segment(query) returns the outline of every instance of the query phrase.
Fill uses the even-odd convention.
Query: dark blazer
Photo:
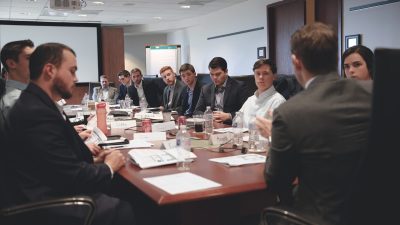
[[[307,88],[276,108],[273,114],[272,140],[266,164],[266,181],[268,189],[279,194],[283,204],[290,205],[309,217],[323,221],[319,224],[341,224],[345,200],[349,193],[352,186],[359,161],[367,146],[371,107],[371,82],[343,79],[339,80],[337,73],[318,75]],[[292,183],[297,176],[298,186],[297,191],[292,194]]]
[[[247,99],[248,95],[246,91],[246,87],[243,82],[235,80],[228,76],[228,78],[225,89],[224,94],[223,105],[223,111],[231,114],[232,118],[234,118],[236,112],[239,111],[242,106]],[[215,104],[215,84],[211,82],[210,84],[203,86],[195,110],[197,112],[203,112],[206,110],[206,106],[211,106],[211,109],[214,110]],[[226,124],[230,124],[233,122],[230,120],[223,122]]]
[[[16,196],[9,196],[15,204],[28,202],[57,197],[62,197],[81,194],[92,196],[97,203],[96,218],[97,224],[111,224],[120,201],[101,193],[108,190],[112,180],[110,168],[104,163],[93,164],[93,159],[91,153],[69,122],[65,120],[56,105],[43,90],[31,82],[10,111],[7,120],[6,131],[11,149],[2,148],[2,155],[6,160],[9,172],[13,174],[13,182],[6,183],[12,185]],[[99,222],[98,217],[103,218]]]
[[[142,80],[142,85],[144,92],[145,97],[149,107],[156,107],[160,106],[160,101],[158,95],[158,93],[162,93],[157,88],[151,81],[147,80]],[[137,106],[139,105],[139,99],[138,93],[136,88],[133,83],[132,85],[128,87],[128,93],[130,97],[133,101],[133,104]]]
[[[120,84],[118,88],[118,94],[117,101],[120,100],[124,100],[128,90],[126,86],[124,84]]]
[[[181,111],[183,95],[185,92],[187,86],[181,81],[177,79],[176,80],[171,107],[168,107],[168,94],[169,86],[167,86],[164,88],[163,95],[163,105],[165,109],[170,109],[174,111],[180,112]]]
[[[190,113],[189,114],[185,114],[187,110],[189,107],[188,100],[189,96],[188,87],[184,90],[182,101],[182,107],[180,112],[179,113],[178,111],[179,115],[183,115],[191,117],[194,111],[198,101],[201,91],[202,86],[200,82],[197,79],[196,82],[193,93],[192,102],[190,109]]]

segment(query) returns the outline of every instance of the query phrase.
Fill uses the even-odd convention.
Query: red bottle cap
[[[96,105],[96,109],[100,109],[104,108],[105,109],[106,107],[106,103],[105,102],[101,102]]]

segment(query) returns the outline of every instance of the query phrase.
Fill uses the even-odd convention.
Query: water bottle
[[[243,113],[241,112],[236,112],[236,114],[233,120],[232,124],[234,135],[233,144],[237,146],[238,148],[242,148],[243,144],[243,132],[242,134],[243,128]]]
[[[255,115],[251,115],[253,116],[250,116],[249,127],[249,139],[248,143],[249,147],[249,151],[257,151],[257,143],[259,140],[259,135],[258,131],[256,127],[255,120],[256,120]]]
[[[177,169],[180,170],[189,170],[190,157],[191,141],[189,133],[188,133],[186,128],[186,124],[181,124],[180,129],[176,135],[176,147],[178,152],[178,156]]]
[[[97,126],[106,136],[108,132],[107,127],[107,120],[106,103],[102,102],[96,105],[96,112],[97,122]]]
[[[87,106],[89,100],[89,96],[88,93],[85,93],[82,99],[81,104]]]
[[[139,105],[142,112],[146,112],[147,108],[147,103],[144,97],[142,97],[139,102]]]
[[[211,135],[213,132],[213,113],[211,109],[211,106],[207,106],[206,111],[204,113],[203,117],[205,121],[204,126],[205,133]]]

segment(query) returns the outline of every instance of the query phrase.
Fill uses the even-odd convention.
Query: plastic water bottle
[[[81,104],[87,106],[89,100],[89,96],[88,93],[85,93],[82,99]]]
[[[211,109],[211,106],[207,106],[206,111],[204,113],[203,117],[205,121],[204,127],[205,133],[211,135],[213,132],[213,113]]]
[[[243,132],[242,134],[243,128],[243,113],[241,112],[236,112],[236,114],[233,120],[232,125],[234,133],[234,135],[233,144],[237,146],[238,148],[242,148],[243,144]]]
[[[139,105],[142,112],[146,112],[147,108],[147,103],[144,97],[142,97],[139,102]]]
[[[177,169],[180,170],[190,170],[189,166],[190,160],[189,155],[190,157],[191,141],[190,136],[186,128],[186,124],[181,124],[180,129],[176,135],[176,147],[178,152],[178,156]]]
[[[249,139],[248,143],[249,147],[249,151],[257,151],[257,143],[259,140],[259,135],[258,131],[256,127],[255,120],[255,115],[254,115],[249,118],[251,118],[249,124]]]

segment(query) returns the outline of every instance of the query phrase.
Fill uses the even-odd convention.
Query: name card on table
[[[212,145],[221,145],[225,144],[229,142],[233,139],[234,135],[233,133],[222,133],[220,134],[214,134],[210,136],[211,141]]]
[[[172,130],[176,128],[175,126],[175,122],[173,121],[168,121],[170,122],[156,123],[152,124],[152,131],[154,132],[165,131]]]
[[[175,139],[171,139],[171,140],[164,141],[162,145],[163,148],[167,149],[171,149],[176,148],[176,141]]]
[[[147,133],[134,133],[134,137],[135,141],[137,139],[148,141],[165,141],[166,139],[166,132],[149,132]]]
[[[111,121],[110,123],[111,131],[111,135],[121,135],[121,137],[124,133],[124,130],[128,128],[131,128],[136,126],[136,121],[134,120],[122,120],[118,121]]]
[[[148,113],[138,112],[140,113],[135,113],[135,114],[134,118],[137,119],[146,119],[159,120],[163,120],[163,117],[161,112],[155,113],[151,113],[153,112]]]

